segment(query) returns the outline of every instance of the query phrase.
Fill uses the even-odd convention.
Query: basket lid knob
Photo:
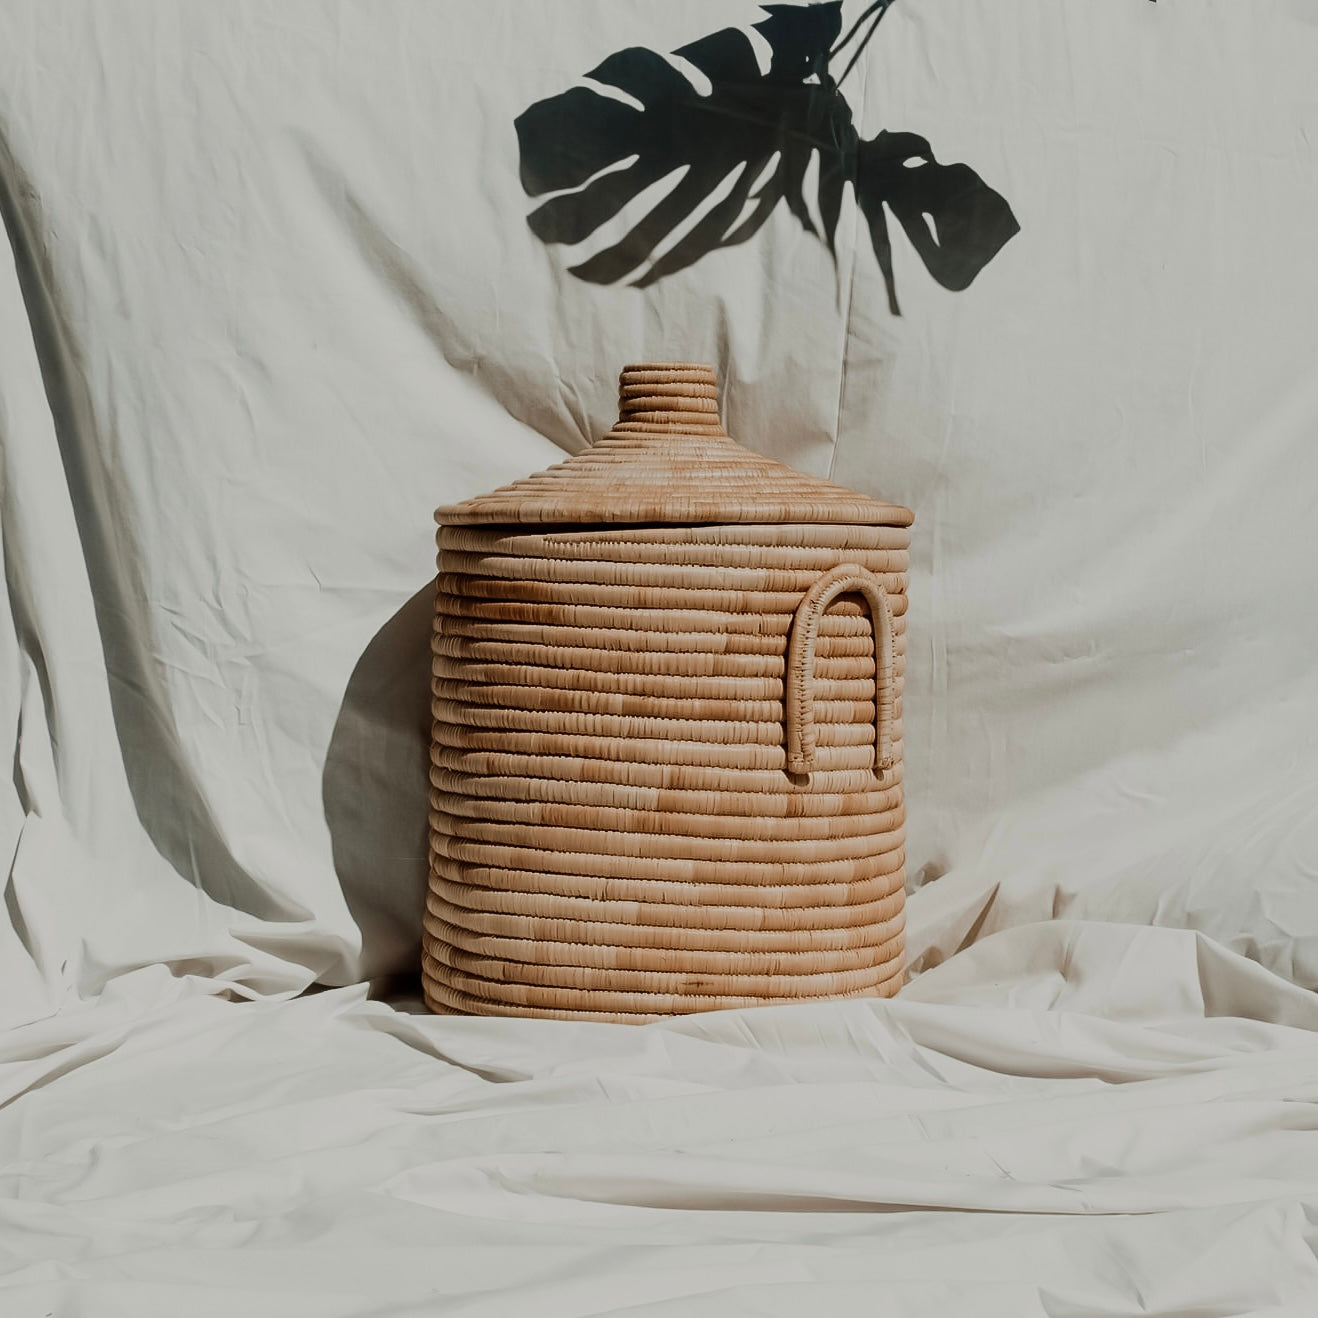
[[[619,420],[621,426],[679,426],[684,429],[722,433],[718,402],[717,377],[710,366],[688,363],[630,364],[621,371],[619,381]]]

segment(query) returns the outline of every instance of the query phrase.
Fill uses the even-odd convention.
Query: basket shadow
[[[322,779],[322,803],[331,838],[334,867],[350,911],[362,934],[361,973],[378,993],[405,989],[420,974],[421,928],[428,874],[428,777],[430,644],[435,586],[433,580],[417,592],[380,628],[362,653],[348,681],[326,755]]]

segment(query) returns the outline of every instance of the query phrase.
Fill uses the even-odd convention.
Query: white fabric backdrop
[[[1,9],[8,221],[18,258],[4,285],[5,552],[13,616],[3,693],[11,730],[22,712],[21,783],[7,810],[11,902],[27,932],[4,961],[9,1011],[31,1014],[129,964],[187,956],[261,990],[411,967],[422,860],[423,596],[433,565],[431,509],[544,465],[608,427],[617,368],[633,358],[709,359],[723,372],[728,427],[752,447],[915,508],[907,743],[912,876],[933,883],[912,904],[914,949],[937,961],[974,933],[1060,913],[1196,926],[1310,985],[1318,985],[1314,717],[1317,568],[1308,508],[1318,481],[1318,262],[1312,258],[1318,31],[1302,5],[901,2],[887,16],[846,88],[863,136],[888,128],[925,134],[943,161],[967,161],[1008,199],[1022,228],[964,293],[939,289],[892,224],[902,317],[889,314],[877,263],[849,198],[838,229],[838,261],[780,205],[761,234],[645,289],[584,283],[528,231],[512,121],[533,101],[564,91],[609,53],[639,43],[660,51],[763,15],[754,5],[570,5],[532,19],[510,4],[19,5]]]
[[[837,260],[781,204],[759,234],[647,289],[587,284],[566,272],[583,255],[544,245],[528,230],[513,120],[627,45],[664,50],[764,16],[754,4],[232,3],[11,0],[0,6],[0,199],[11,246],[0,255],[0,719],[14,771],[0,782],[0,1024],[17,1027],[0,1048],[0,1145],[24,1190],[0,1215],[0,1267],[20,1313],[428,1313],[434,1231],[464,1256],[520,1215],[525,1274],[489,1262],[454,1312],[505,1313],[551,1272],[614,1279],[552,1292],[558,1313],[799,1313],[807,1292],[833,1312],[871,1312],[876,1265],[816,1198],[899,1208],[885,1277],[916,1238],[931,1242],[895,1313],[1313,1313],[1313,990],[1318,987],[1318,564],[1311,514],[1318,485],[1318,20],[1305,0],[897,0],[845,87],[861,133],[914,131],[1006,197],[1021,227],[965,292],[941,289],[891,222],[901,317],[890,314],[878,264],[850,198],[838,223]],[[424,852],[425,651],[434,508],[542,467],[608,427],[617,369],[639,359],[709,360],[721,371],[728,429],[753,448],[915,509],[906,721],[911,949],[921,975],[896,1005],[731,1015],[632,1035],[397,1017],[351,990],[295,1004],[267,1000],[414,968]],[[510,1117],[434,1154],[425,1122],[501,1102],[478,1077],[519,1077],[593,1128],[617,1101],[740,1086],[740,1066],[769,1088],[746,1108],[768,1170],[729,1169],[723,1108],[638,1108],[611,1136],[626,1167],[607,1207],[590,1207],[598,1162],[504,1164]],[[851,1164],[886,1114],[982,1105],[998,1088],[1056,1115],[1035,1162],[1027,1143],[976,1154],[982,1123],[920,1146],[900,1173]],[[1127,1068],[1165,1126],[1131,1114],[1093,1134],[1089,1079]],[[324,1154],[285,1164],[282,1199],[261,1170],[304,1129]],[[998,1206],[1004,1219],[907,1215],[916,1182],[943,1208]],[[179,1131],[197,1127],[238,1153],[228,1174]],[[668,1185],[643,1150],[684,1148],[697,1147]],[[1000,1229],[1037,1261],[1015,1275],[992,1243]],[[662,1264],[687,1280],[633,1291],[637,1270]],[[107,1173],[94,1170],[137,1129],[153,1132]],[[463,1150],[452,1176],[405,1168]],[[815,1167],[810,1122],[838,1123]],[[1200,1118],[1236,1081],[1254,1097]],[[562,1147],[551,1115],[524,1147]],[[1167,1179],[1141,1181],[1157,1144]],[[774,1085],[807,1086],[780,1110]]]

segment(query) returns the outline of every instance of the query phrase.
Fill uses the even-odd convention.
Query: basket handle
[[[876,577],[860,564],[842,563],[820,577],[806,593],[798,606],[791,627],[787,653],[786,692],[787,772],[794,774],[808,773],[816,766],[816,739],[814,710],[815,652],[823,612],[840,594],[857,592],[866,600],[874,628],[876,659],[876,765],[880,771],[892,767],[892,726],[894,710],[892,617],[885,590]]]

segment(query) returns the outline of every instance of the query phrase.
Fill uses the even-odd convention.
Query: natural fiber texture
[[[627,368],[621,380],[621,423],[590,452],[502,491],[442,511],[432,683],[431,891],[424,922],[426,999],[434,1010],[640,1021],[671,1013],[820,997],[893,994],[901,986],[904,890],[901,719],[910,513],[770,463],[729,440],[719,424],[713,372],[687,366]]]
[[[437,511],[436,518],[443,525],[485,524],[771,522],[845,523],[908,526],[913,518],[907,509],[873,500],[825,480],[807,476],[731,442],[719,422],[715,373],[705,365],[675,364],[625,368],[620,389],[620,420],[613,430],[585,453],[499,490]]]

